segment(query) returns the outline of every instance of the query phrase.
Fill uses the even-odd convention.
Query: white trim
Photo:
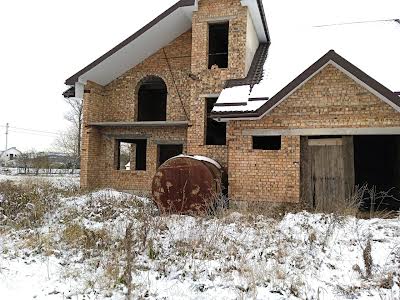
[[[200,93],[199,98],[218,98],[220,94],[216,93],[214,94],[210,93],[212,94],[201,94]]]
[[[292,128],[294,129],[251,129],[243,130],[242,133],[243,136],[306,136],[322,136],[327,135],[331,136],[354,135],[400,135],[400,127],[373,127],[369,128],[326,128],[304,129]]]
[[[240,1],[242,6],[248,7],[249,12],[254,24],[256,32],[258,37],[261,42],[266,42],[268,41],[265,30],[264,31],[264,26],[260,11],[259,10],[258,4],[256,0],[242,0]]]

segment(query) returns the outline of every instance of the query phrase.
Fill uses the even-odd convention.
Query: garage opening
[[[138,112],[137,117],[138,121],[166,121],[167,99],[167,87],[164,81],[160,77],[154,76],[147,76],[141,83],[138,92]]]
[[[211,69],[213,65],[217,65],[220,68],[228,68],[228,59],[229,37],[229,22],[223,22],[225,23],[209,24],[209,61],[208,68]]]
[[[368,194],[364,195],[363,209],[368,209],[373,208],[379,210],[385,209],[392,210],[398,210],[400,206],[399,200],[400,196],[400,136],[386,135],[379,135],[375,136],[354,136],[354,159],[355,183],[359,188],[367,184],[370,190],[373,186],[376,190],[375,199]]]
[[[183,145],[181,144],[179,145],[159,145],[158,148],[158,166],[160,166],[166,161],[171,158],[181,154],[183,153]]]
[[[116,164],[117,170],[129,170],[146,171],[147,146],[147,140],[143,139],[135,139],[133,140],[118,140],[117,143],[116,160]]]

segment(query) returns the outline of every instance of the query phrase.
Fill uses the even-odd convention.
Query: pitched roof
[[[66,80],[64,84],[73,86],[76,82],[90,80],[102,85],[107,84],[162,48],[163,47],[191,28],[192,23],[191,21],[193,12],[197,10],[197,4],[198,0],[180,0],[175,4],[138,31],[93,62]],[[261,42],[268,42],[270,38],[262,2],[261,0],[241,0],[241,5],[250,7],[248,8],[256,27],[256,31]]]
[[[263,79],[253,87],[249,85],[238,86],[224,89],[219,98],[213,112],[214,117],[225,118],[257,118],[274,106],[274,100],[285,96],[285,92],[290,92],[288,86],[295,89],[294,82],[300,84],[306,79],[305,75],[313,75],[306,70],[312,70],[323,62],[327,63],[330,60],[344,64],[348,72],[355,73],[359,76],[359,80],[363,82],[373,90],[377,89],[377,93],[383,93],[382,97],[389,99],[393,105],[399,106],[398,99],[392,91],[400,91],[400,80],[398,74],[400,67],[400,23],[396,20],[355,23],[317,27],[306,30],[287,32],[275,38],[268,51],[268,56],[263,69]],[[241,105],[224,105],[224,103],[241,103]],[[298,74],[302,74],[294,79]]]

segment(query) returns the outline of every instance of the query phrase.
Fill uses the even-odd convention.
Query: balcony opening
[[[167,99],[167,87],[164,81],[160,77],[154,76],[147,76],[141,83],[138,92],[138,110],[137,117],[138,121],[166,121]]]
[[[210,115],[215,104],[218,98],[206,98],[207,121],[206,124],[206,145],[226,145],[226,123],[224,122],[218,122],[211,118],[210,119]]]
[[[147,140],[137,139],[139,140],[117,140],[117,161],[116,165],[118,170],[127,170],[146,171],[147,146]]]
[[[208,68],[211,69],[213,65],[217,65],[220,68],[228,68],[228,60],[229,38],[229,22],[223,22],[225,23],[209,24],[209,53],[208,51],[209,57]]]

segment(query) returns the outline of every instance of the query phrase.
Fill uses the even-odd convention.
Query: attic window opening
[[[138,112],[137,117],[138,121],[166,121],[167,99],[167,87],[164,81],[160,77],[154,76],[148,76],[142,80],[138,92]]]
[[[144,140],[139,139],[137,140],[117,140],[117,158],[116,162],[117,170],[127,170],[146,171],[147,144],[147,140],[143,139]]]
[[[207,119],[206,126],[206,145],[226,145],[226,123],[224,122],[218,122],[211,118],[210,119],[210,115],[215,104],[218,98],[206,98]]]
[[[213,65],[217,65],[220,68],[228,68],[228,60],[229,38],[229,22],[225,22],[223,23],[209,24],[209,54],[208,68],[211,69]]]
[[[281,136],[253,136],[253,149],[256,150],[269,150],[276,151],[281,150]]]

